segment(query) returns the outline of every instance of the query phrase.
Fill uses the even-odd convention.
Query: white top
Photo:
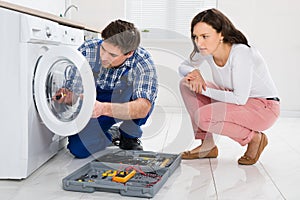
[[[185,76],[195,69],[199,69],[200,65],[206,60],[211,68],[213,80],[214,80],[215,84],[222,88],[228,89],[229,91],[207,88],[206,91],[202,90],[202,94],[218,101],[219,101],[241,105],[245,105],[249,97],[258,98],[278,97],[278,91],[271,77],[265,61],[259,52],[253,47],[250,48],[242,44],[234,44],[231,49],[228,60],[225,65],[221,67],[216,65],[213,59],[212,55],[204,56],[199,53],[196,53],[192,61],[190,59],[183,62],[179,67],[179,71],[180,75]]]

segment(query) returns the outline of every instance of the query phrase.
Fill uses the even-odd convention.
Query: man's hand
[[[57,102],[61,104],[62,103],[69,105],[72,105],[75,101],[76,103],[76,101],[78,97],[74,95],[73,96],[73,92],[65,88],[60,88],[55,94],[52,98],[52,100]]]
[[[101,102],[97,101],[95,102],[93,111],[92,118],[96,118],[102,116],[102,115],[116,118],[126,120],[143,118],[146,117],[149,112],[151,108],[151,104],[149,100],[143,98],[139,98],[137,99],[129,102],[121,103]]]
[[[94,105],[93,113],[92,114],[92,118],[97,118],[101,116],[102,115],[104,115],[104,103],[97,101],[96,101]]]

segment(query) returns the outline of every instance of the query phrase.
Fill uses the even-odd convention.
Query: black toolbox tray
[[[164,184],[172,173],[177,169],[181,162],[181,156],[177,154],[160,153],[149,151],[129,151],[117,149],[112,149],[111,151],[88,163],[63,179],[63,189],[71,191],[88,192],[92,192],[99,191],[120,193],[120,195],[150,198],[154,196]],[[113,172],[128,171],[128,172],[134,170],[136,171],[135,175],[126,182],[125,183],[113,181]]]

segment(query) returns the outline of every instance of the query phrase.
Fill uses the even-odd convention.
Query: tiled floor
[[[279,200],[283,199],[292,200],[296,200],[300,199],[300,191],[299,187],[300,175],[300,118],[280,118],[274,126],[265,132],[269,139],[269,143],[262,155],[259,162],[252,166],[241,166],[237,164],[237,160],[244,152],[246,147],[242,147],[225,137],[216,137],[216,142],[219,149],[219,157],[216,159],[183,160],[180,167],[176,170],[156,195],[153,199],[200,200],[204,199],[217,200],[253,200]],[[68,175],[72,172],[88,162],[94,159],[94,156],[87,159],[73,159],[66,149],[63,149],[53,158],[25,180],[20,181],[6,180],[0,180],[0,200],[32,200],[36,199],[51,200],[73,200],[82,199],[86,200],[95,199],[139,199],[141,198],[125,197],[115,193],[99,192],[89,193],[85,193],[65,191],[62,188],[62,178]],[[199,141],[193,141],[193,137],[187,114],[177,113],[155,113],[149,122],[145,127],[143,142],[144,149],[149,150],[171,153],[178,153],[197,145]]]

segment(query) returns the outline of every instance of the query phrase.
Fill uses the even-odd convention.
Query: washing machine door
[[[34,97],[37,109],[43,123],[54,133],[61,136],[67,136],[75,134],[81,131],[87,124],[91,117],[96,97],[95,85],[92,71],[90,65],[82,54],[77,50],[66,47],[53,47],[42,56],[37,64],[33,84]]]

